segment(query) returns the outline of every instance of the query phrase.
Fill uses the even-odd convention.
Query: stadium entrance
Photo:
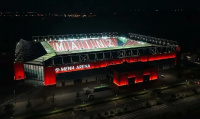
[[[128,85],[130,86],[135,84],[135,77],[130,77],[132,78],[128,78]]]
[[[149,82],[150,80],[150,75],[144,75],[143,78],[143,82]]]

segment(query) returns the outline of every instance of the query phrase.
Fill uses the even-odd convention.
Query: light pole
[[[72,110],[72,114],[73,118],[74,119],[74,112]]]
[[[115,114],[116,112],[116,101],[114,101],[115,107]]]
[[[15,94],[15,88],[14,90],[14,101],[16,105]]]

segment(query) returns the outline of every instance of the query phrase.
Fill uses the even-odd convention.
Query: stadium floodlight
[[[109,38],[106,36],[101,37],[104,39],[105,39]]]
[[[61,42],[65,40],[61,38],[59,38],[58,41],[62,41]]]
[[[127,39],[124,37],[119,37],[122,39]]]
[[[86,38],[82,38],[79,40],[89,40]]]

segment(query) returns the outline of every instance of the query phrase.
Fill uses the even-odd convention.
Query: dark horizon
[[[42,1],[36,0],[32,1],[22,0],[3,0],[0,5],[0,11],[14,11],[23,12],[27,11],[48,12],[102,12],[132,10],[136,9],[147,10],[160,9],[158,10],[178,9],[198,9],[200,4],[200,1],[196,0],[183,0],[185,1],[177,0],[169,0],[165,1],[155,0],[151,1],[147,0],[122,0],[124,1],[118,0],[109,0],[111,1],[103,0],[99,1],[87,0],[80,0],[66,1],[62,0],[52,1]]]

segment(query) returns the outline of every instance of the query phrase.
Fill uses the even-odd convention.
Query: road
[[[160,72],[160,74],[164,74],[166,78],[160,79],[158,81],[145,85],[147,84],[138,84],[133,87],[129,87],[124,89],[118,89],[120,93],[119,94],[118,96],[125,95],[131,93],[140,91],[145,89],[149,91],[149,93],[145,95],[138,96],[139,100],[136,101],[131,98],[127,98],[103,104],[91,106],[84,108],[87,110],[85,114],[79,111],[74,111],[74,113],[70,112],[56,114],[54,115],[48,116],[48,118],[51,118],[51,116],[55,117],[55,115],[60,115],[56,117],[63,118],[61,117],[66,118],[66,116],[72,117],[79,118],[89,118],[90,115],[94,115],[96,116],[98,112],[102,114],[106,111],[114,110],[118,108],[124,108],[130,106],[132,110],[136,110],[142,106],[144,106],[147,101],[152,103],[154,105],[155,101],[155,97],[158,97],[164,101],[163,105],[153,106],[152,108],[148,109],[141,109],[144,110],[149,110],[150,112],[154,110],[158,110],[162,108],[163,110],[168,111],[175,110],[171,108],[177,107],[173,105],[176,105],[174,104],[168,104],[164,102],[169,99],[172,93],[178,93],[182,94],[184,92],[185,95],[190,95],[194,92],[191,91],[192,88],[196,88],[199,86],[195,84],[187,86],[188,87],[182,86],[180,86],[176,88],[170,89],[165,90],[163,91],[165,95],[156,95],[150,92],[156,88],[164,86],[168,86],[172,85],[176,82],[183,82],[187,80],[189,81],[189,79],[185,79],[177,80],[177,79],[174,72],[172,71],[165,72]],[[95,86],[101,85],[98,83],[87,83],[89,84],[85,84],[78,86],[72,86],[59,88],[49,87],[45,89],[39,87],[39,88],[28,95],[32,97],[31,100],[33,106],[31,110],[26,111],[25,106],[27,102],[27,98],[26,96],[18,98],[17,103],[18,103],[16,107],[15,107],[18,112],[18,114],[25,112],[30,112],[36,110],[40,110],[42,111],[48,109],[46,108],[51,108],[51,104],[50,103],[44,104],[42,104],[41,100],[43,99],[39,98],[38,100],[39,95],[44,94],[41,92],[46,91],[45,93],[48,97],[47,96],[48,101],[51,97],[52,93],[55,93],[56,106],[58,110],[62,106],[78,105],[74,103],[74,101],[77,89],[80,91],[81,90],[85,87],[93,88]],[[115,91],[110,90],[112,91],[108,92],[100,92],[95,94],[95,100],[97,100],[101,98],[108,98],[113,97],[113,99],[116,95]],[[83,91],[81,94],[82,101],[87,100],[86,96]],[[139,115],[140,110],[134,112],[138,112],[138,114],[132,114],[135,115]],[[176,101],[179,102],[180,100]],[[151,88],[154,87],[153,89]]]
[[[75,115],[73,116],[77,119],[81,119],[84,117],[85,119],[89,119],[90,116],[93,115],[97,118],[97,114],[100,113],[103,115],[106,111],[109,112],[110,110],[114,110],[115,112],[115,109],[120,108],[131,107],[132,110],[136,110],[134,112],[120,116],[114,117],[117,118],[121,119],[132,118],[145,118],[166,112],[172,111],[176,111],[180,105],[191,104],[195,103],[199,98],[199,95],[197,95],[190,97],[184,98],[172,103],[167,102],[167,101],[172,93],[183,93],[192,95],[193,93],[191,90],[194,88],[199,88],[199,85],[196,85],[188,86],[186,90],[184,85],[176,88],[168,89],[163,92],[165,93],[161,95],[157,95],[157,97],[162,98],[160,99],[164,100],[164,104],[160,105],[153,106],[152,108],[138,109],[142,106],[144,106],[147,101],[151,102],[152,105],[155,105],[155,96],[153,93],[149,93],[144,95],[138,96],[138,100],[133,100],[131,97],[115,101],[116,102],[110,102],[108,103],[91,106],[84,108],[87,110],[86,113],[78,111],[75,111],[74,113]],[[59,118],[65,118],[66,116],[66,113],[57,114]],[[68,113],[68,115],[67,117],[71,117],[72,119],[72,114]],[[53,117],[49,116],[47,117],[49,118],[53,118],[56,116],[54,115]],[[152,90],[147,90],[150,92],[152,92],[153,88]],[[147,115],[147,117],[145,116],[143,115]],[[192,102],[194,103],[189,103]]]

